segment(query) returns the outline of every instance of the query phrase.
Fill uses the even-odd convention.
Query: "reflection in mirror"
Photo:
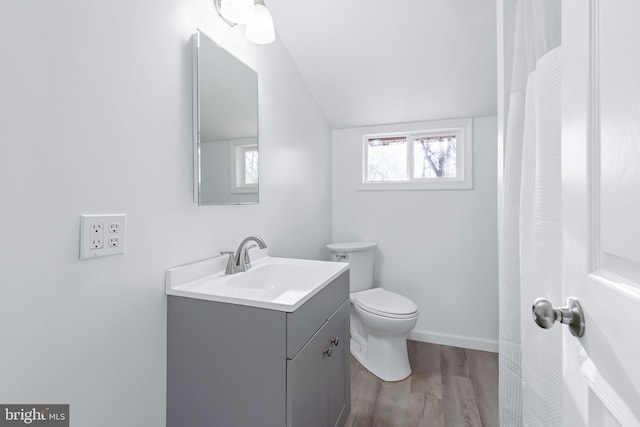
[[[242,204],[258,204],[258,80],[257,73],[218,45],[198,29],[194,37],[194,196],[199,205]]]

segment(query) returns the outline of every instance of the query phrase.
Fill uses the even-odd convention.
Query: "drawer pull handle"
[[[329,357],[331,357],[332,351],[332,349],[333,348],[329,347],[323,350],[323,354],[325,354]]]
[[[330,340],[331,344],[335,345],[337,347],[339,344],[339,337],[336,337]]]

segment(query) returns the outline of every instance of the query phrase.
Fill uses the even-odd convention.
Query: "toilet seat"
[[[381,288],[374,288],[358,292],[352,294],[352,301],[357,307],[372,314],[388,318],[399,319],[405,319],[412,318],[417,316],[417,307],[414,302],[403,296],[386,290]]]

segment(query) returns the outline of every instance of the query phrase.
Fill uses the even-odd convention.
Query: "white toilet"
[[[331,259],[335,261],[348,262],[350,266],[350,296],[352,307],[350,319],[351,323],[351,338],[350,347],[352,355],[366,368],[375,375],[385,381],[397,381],[407,378],[411,373],[407,353],[406,336],[415,327],[418,317],[417,307],[414,302],[405,297],[381,288],[373,288],[373,265],[377,243],[368,241],[328,244],[327,246],[332,252]]]

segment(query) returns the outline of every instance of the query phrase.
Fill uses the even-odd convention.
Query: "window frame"
[[[360,134],[361,170],[359,191],[400,190],[467,190],[473,188],[473,127],[471,118],[380,126],[361,129]],[[455,135],[456,139],[456,177],[430,178],[413,178],[414,160],[414,139],[428,137],[448,136]],[[388,138],[391,137],[407,137],[407,180],[397,181],[368,181],[368,140],[376,138]]]

